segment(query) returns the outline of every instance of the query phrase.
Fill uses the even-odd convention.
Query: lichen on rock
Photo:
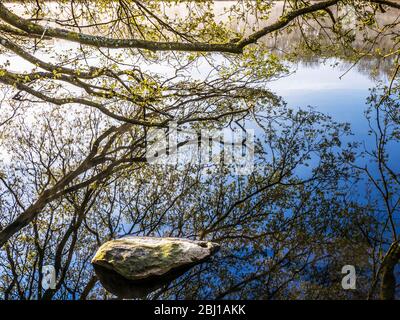
[[[120,296],[139,297],[144,295],[154,290],[167,282],[171,281],[195,265],[206,260],[219,249],[219,245],[215,243],[204,241],[196,241],[185,239],[126,236],[122,238],[106,242],[99,248],[92,261],[94,267],[99,278],[103,285],[107,290]]]

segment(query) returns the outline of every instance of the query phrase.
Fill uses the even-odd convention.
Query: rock
[[[174,280],[195,265],[203,262],[210,258],[219,248],[218,244],[205,241],[194,241],[186,239],[126,236],[122,238],[104,243],[98,250],[92,260],[92,264],[101,283],[107,290],[121,298],[141,298]]]

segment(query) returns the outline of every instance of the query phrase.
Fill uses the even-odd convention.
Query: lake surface
[[[354,135],[345,138],[344,142],[358,142],[367,148],[374,148],[374,141],[368,134],[370,127],[365,115],[367,108],[366,100],[370,93],[370,89],[376,87],[380,81],[384,83],[388,83],[388,71],[393,66],[389,58],[382,64],[377,57],[371,57],[366,62],[362,62],[354,67],[347,61],[336,58],[327,58],[323,60],[316,56],[299,57],[297,62],[287,62],[290,74],[274,81],[266,82],[265,87],[283,98],[290,108],[294,109],[311,107],[324,114],[331,116],[334,121],[349,123]],[[282,34],[277,37],[269,37],[264,40],[274,52],[278,47],[284,51],[289,50],[299,39],[299,33],[294,32],[289,34]],[[0,63],[10,60],[10,70],[18,72],[29,72],[33,66],[18,57],[8,54],[0,55]],[[390,156],[390,162],[395,170],[400,170],[400,154],[398,145],[392,145],[387,149]],[[77,45],[61,41],[55,41],[51,43],[57,53],[69,50],[73,52]],[[167,75],[170,70],[167,66],[146,64],[148,65],[140,65],[143,69]],[[199,67],[192,71],[192,77],[200,79],[209,72],[209,66],[200,63]],[[237,30],[248,27],[256,23],[254,17],[250,17],[246,25],[238,25],[232,22],[232,29]],[[215,10],[221,14],[223,7],[228,5],[230,1],[218,1],[215,5]],[[41,58],[50,60],[54,62],[54,57],[43,51],[39,51],[35,54]],[[271,15],[271,19],[276,19],[282,7],[280,2]],[[382,17],[387,23],[398,18],[393,13]],[[385,38],[382,42],[375,45],[388,48],[393,44]],[[225,64],[226,60],[219,55],[213,55],[214,61]],[[354,196],[361,201],[367,196],[361,191]],[[364,44],[358,36],[354,46],[361,48]],[[90,61],[94,66],[98,62],[99,56],[90,57]],[[359,158],[355,160],[358,165],[365,165],[365,159]],[[1,157],[6,161],[10,161],[4,151]],[[175,12],[185,14],[182,9],[174,8]],[[360,185],[354,189],[362,189],[364,185]],[[266,23],[262,21],[260,28]],[[28,120],[30,113],[25,115]],[[300,176],[303,172],[297,172]],[[53,8],[56,12],[58,8]]]
[[[366,101],[370,89],[376,87],[378,81],[388,82],[388,73],[392,65],[392,59],[387,59],[383,62],[377,57],[372,56],[354,66],[347,61],[336,58],[326,58],[322,60],[317,56],[300,56],[296,58],[298,62],[289,62],[288,66],[291,74],[265,84],[265,86],[278,95],[292,108],[306,108],[310,106],[320,112],[331,116],[335,122],[348,122],[354,135],[347,138],[345,142],[357,141],[362,145],[373,148],[373,139],[368,135],[369,125],[364,113],[367,108]],[[286,52],[299,41],[301,35],[297,30],[288,34],[284,33],[264,38],[262,41],[270,47],[272,52]],[[18,72],[30,71],[34,67],[22,59],[11,54],[0,55],[0,62],[10,61],[10,70]],[[231,25],[232,30],[239,31],[244,29],[246,34],[253,27],[261,28],[270,22],[263,21],[259,22],[255,17],[249,14],[245,23],[232,20]],[[58,40],[51,43],[54,50],[58,52],[74,51],[78,45]],[[231,1],[216,1],[213,8],[218,19],[223,20],[225,16],[224,11],[231,5]],[[383,25],[396,21],[400,17],[393,9],[384,15],[378,13],[378,22]],[[397,146],[391,145],[388,150],[390,154],[390,161],[396,169],[400,169],[400,153]],[[142,69],[167,75],[171,70],[166,66],[161,65],[141,64]],[[209,72],[209,66],[200,63],[199,67],[192,70],[191,77],[200,79]],[[167,13],[183,16],[188,14],[183,5],[165,9]],[[275,21],[279,16],[284,2],[280,0],[274,8],[268,21]],[[394,43],[384,36],[376,46],[386,49],[392,47]],[[56,15],[62,18],[63,13],[58,13],[59,7],[51,1],[45,4]],[[40,58],[55,62],[54,57],[40,49],[36,54]],[[354,47],[363,48],[361,33],[357,32]],[[212,55],[215,61],[222,64],[226,61],[219,55]],[[10,5],[17,13],[21,11],[21,6],[14,3]],[[94,66],[99,60],[100,56],[94,56],[89,59]],[[313,36],[318,36],[318,31],[306,29]],[[8,160],[7,155],[3,153],[1,158]],[[363,159],[357,159],[358,164],[363,164]],[[114,50],[116,55],[119,50]],[[26,114],[27,119],[31,116]]]

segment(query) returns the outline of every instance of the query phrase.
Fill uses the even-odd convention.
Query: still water
[[[313,57],[312,62],[301,59],[297,62],[290,62],[288,66],[291,72],[286,76],[264,84],[267,88],[283,98],[290,108],[298,109],[311,107],[320,112],[331,116],[334,121],[349,123],[354,135],[346,138],[345,142],[358,142],[363,146],[372,147],[373,139],[368,135],[369,127],[365,114],[367,107],[366,102],[370,89],[376,87],[379,80],[387,84],[388,79],[386,71],[388,65],[379,65],[376,60],[361,67],[352,67],[348,62],[334,58],[319,60],[319,57]],[[15,56],[7,54],[0,56],[0,62],[10,61],[10,70],[18,72],[32,70],[31,66]],[[281,48],[290,47],[297,39],[299,35],[294,32],[290,34],[284,34],[280,36],[278,43],[272,39],[266,40]],[[390,154],[390,161],[396,169],[400,169],[400,153],[397,146],[392,146],[387,150]],[[61,41],[57,41],[52,44],[57,52],[69,50],[73,51],[76,45]],[[168,68],[157,65],[144,65],[140,66],[153,72],[168,73]],[[192,74],[193,78],[200,77],[208,72],[207,66],[200,66],[197,71]],[[36,55],[44,59],[54,59],[47,53],[37,51]],[[220,10],[226,3],[222,1],[216,3],[216,11]],[[377,76],[372,76],[372,68],[378,65]],[[277,6],[271,17],[276,17],[281,7]],[[232,25],[234,29],[246,28],[246,26]],[[360,158],[355,161],[361,166],[364,160]],[[215,59],[223,63],[223,58],[216,55]],[[97,58],[93,56],[92,64],[96,64]],[[362,46],[362,43],[356,42],[354,46]],[[248,23],[255,23],[249,18]],[[391,45],[383,42],[382,46]],[[362,192],[357,196],[363,198]]]

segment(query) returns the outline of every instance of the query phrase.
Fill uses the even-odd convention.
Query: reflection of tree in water
[[[287,57],[292,61],[305,63],[305,65],[316,66],[322,61],[329,58],[339,58],[344,71],[354,67],[360,72],[373,78],[380,78],[391,74],[394,62],[397,58],[398,43],[397,39],[399,30],[399,16],[397,10],[391,9],[383,11],[377,10],[375,15],[371,18],[371,10],[354,11],[353,16],[346,18],[348,10],[352,13],[352,9],[342,8],[340,11],[332,10],[332,15],[339,25],[332,29],[330,19],[319,21],[298,22],[297,26],[263,39],[267,47],[271,48],[279,57]],[[277,6],[272,12],[272,16],[276,15],[282,10]],[[365,24],[368,17],[371,21]]]
[[[344,75],[350,70],[354,68],[361,74],[367,76],[373,80],[386,79],[393,73],[393,66],[395,63],[396,57],[391,57],[384,59],[377,57],[366,57],[359,61],[355,62],[347,61],[344,59],[336,60],[332,60],[319,58],[313,55],[311,56],[305,56],[297,57],[294,59],[289,59],[294,63],[301,63],[307,67],[314,67],[316,68],[322,64],[320,63],[326,63],[327,61],[331,64],[336,61],[337,65],[336,68],[342,71]],[[336,57],[332,56],[333,59]]]
[[[47,3],[26,2],[32,7],[0,5],[2,59],[0,73],[2,86],[1,143],[8,155],[1,167],[0,183],[0,291],[5,299],[78,299],[111,297],[98,283],[89,261],[102,243],[126,234],[170,236],[212,240],[221,244],[221,251],[212,262],[199,266],[148,298],[355,298],[376,297],[381,265],[390,277],[391,264],[384,260],[387,228],[375,206],[374,193],[367,192],[363,203],[353,202],[350,185],[361,171],[353,166],[355,145],[341,144],[351,129],[314,110],[293,111],[265,88],[265,83],[285,75],[287,70],[269,48],[272,44],[293,61],[318,63],[318,59],[337,57],[368,71],[375,65],[385,72],[393,71],[394,54],[381,62],[362,51],[363,45],[375,40],[369,12],[374,9],[379,19],[392,19],[395,9],[382,8],[372,3],[356,8],[361,30],[354,39],[340,20],[335,7],[341,1],[320,1],[299,9],[300,1],[287,1],[288,27],[280,22],[267,30],[235,34],[226,26],[215,23],[208,4],[187,2],[191,19],[164,17],[157,4],[116,2],[106,8],[103,2],[80,2],[75,11],[60,2],[68,19],[47,20]],[[234,176],[225,166],[218,167],[219,173],[206,174],[196,164],[182,169],[147,165],[145,160],[146,138],[150,129],[165,129],[171,121],[199,130],[258,125],[255,171],[250,176]],[[340,270],[343,264],[357,265],[359,289],[353,293],[340,288]],[[53,264],[58,275],[56,289],[43,292],[41,268]],[[381,57],[397,47],[383,35],[374,45],[382,49]],[[245,2],[261,17],[269,15],[269,7],[259,2]],[[16,55],[30,66],[29,71],[10,67]],[[234,19],[243,18],[243,8],[237,7],[232,12]],[[105,13],[113,13],[116,19],[100,25]],[[12,14],[14,9],[19,14],[33,18],[27,22]],[[196,69],[207,65],[207,75],[197,75]],[[217,55],[206,51],[228,53],[222,63]],[[398,176],[386,169],[395,186]],[[275,42],[263,41],[273,33]],[[393,117],[393,108],[382,111]],[[395,231],[389,243],[397,243]]]
[[[313,209],[324,210],[317,201],[331,205],[327,199],[309,199],[315,189],[335,190],[338,178],[344,173],[345,165],[342,158],[331,153],[332,148],[340,142],[338,138],[346,129],[320,114],[311,111],[295,113],[284,107],[274,104],[265,109],[266,114],[276,113],[272,122],[269,118],[259,119],[265,128],[265,140],[260,146],[258,157],[258,170],[252,176],[239,178],[222,175],[197,176],[198,168],[190,167],[183,171],[141,165],[121,171],[117,176],[123,175],[125,179],[116,179],[91,185],[78,192],[73,192],[46,208],[34,222],[10,242],[6,250],[9,264],[8,270],[13,271],[13,261],[16,273],[22,268],[25,272],[18,282],[23,294],[35,296],[41,294],[39,272],[39,266],[54,260],[63,280],[54,297],[65,298],[70,295],[78,297],[87,285],[92,285],[90,259],[100,244],[118,234],[157,235],[195,237],[199,239],[212,239],[222,244],[223,250],[217,261],[200,267],[195,270],[211,269],[198,275],[201,279],[213,276],[211,284],[229,291],[231,286],[238,285],[234,270],[247,265],[248,271],[242,270],[250,285],[254,285],[251,277],[259,278],[274,266],[277,270],[286,265],[288,274],[276,283],[271,283],[268,291],[283,284],[295,275],[297,268],[312,263],[306,258],[314,248],[306,246],[311,237],[327,237],[319,230],[311,230],[311,225],[319,213]],[[13,163],[5,173],[15,177],[7,184],[22,195],[26,195],[45,184],[48,172],[56,175],[59,170],[64,171],[69,164],[60,164],[43,167],[34,148],[45,142],[55,146],[61,141],[61,135],[70,136],[61,155],[55,147],[40,151],[41,158],[60,161],[74,148],[83,144],[81,132],[76,127],[77,118],[69,123],[54,110],[50,113],[41,111],[40,116],[44,124],[50,120],[64,130],[50,134],[49,128],[37,133],[36,127],[28,131],[22,118],[12,127],[11,132],[17,132],[18,145],[9,145],[16,155]],[[304,179],[296,178],[295,170],[310,162],[308,158],[313,155],[323,161]],[[188,281],[181,290],[180,297],[201,297],[206,286],[195,289]],[[4,210],[11,212],[19,208],[14,198],[4,203]],[[286,264],[296,256],[303,257],[292,266]],[[4,288],[13,275],[7,272],[4,281]],[[226,295],[229,293],[214,291],[214,295]],[[56,293],[48,290],[45,295],[49,297]],[[15,290],[11,297],[17,298],[19,292]],[[32,151],[19,153],[25,147]],[[70,156],[69,161],[73,162],[77,160]],[[26,252],[28,256],[22,256],[20,252]],[[217,285],[217,281],[222,281],[224,285]],[[269,158],[273,152],[275,159]]]

